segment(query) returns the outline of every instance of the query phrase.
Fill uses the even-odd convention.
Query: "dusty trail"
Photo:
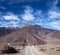
[[[38,51],[38,49],[37,49],[33,46],[27,46],[23,49],[25,50],[22,50],[22,55],[46,55],[43,53]]]
[[[22,49],[20,52],[21,53],[11,54],[2,54],[5,55],[46,55],[46,54],[39,51],[38,50],[36,47],[32,46],[26,46],[23,48]]]

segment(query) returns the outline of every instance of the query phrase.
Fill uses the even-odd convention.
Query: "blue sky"
[[[0,0],[0,26],[16,26],[14,27],[18,26],[22,26],[21,25],[29,23],[30,24],[37,24],[43,26],[43,27],[57,30],[60,30],[60,0]]]

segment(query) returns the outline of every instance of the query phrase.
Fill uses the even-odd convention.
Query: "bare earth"
[[[26,46],[20,50],[20,53],[12,54],[3,54],[6,55],[60,55],[60,45],[39,45],[37,46]]]
[[[38,49],[33,46],[26,46],[24,50],[22,51],[22,55],[46,55],[43,53],[38,51]]]

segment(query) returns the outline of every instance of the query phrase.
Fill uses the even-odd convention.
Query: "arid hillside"
[[[37,45],[49,43],[52,44],[60,44],[60,31],[54,30],[49,29],[41,27],[40,25],[26,25],[22,27],[18,30],[6,35],[2,36],[0,36],[0,43],[20,43],[21,44],[26,43],[26,46],[28,44],[32,45],[33,44],[39,44]]]
[[[20,29],[19,27],[0,27],[0,36],[6,35],[16,31]]]

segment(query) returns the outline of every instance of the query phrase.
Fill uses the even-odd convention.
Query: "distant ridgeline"
[[[0,39],[0,43],[18,43],[23,44],[21,43],[26,43],[26,45],[29,44],[47,44],[45,43],[52,44],[60,44],[60,31],[48,29],[48,28],[41,27],[40,25],[25,25],[21,27],[12,27],[14,28],[10,27],[6,28],[8,27],[0,27],[0,37],[1,35]],[[13,32],[13,33],[12,34],[12,32]],[[7,34],[8,34],[8,35],[7,36]],[[2,36],[3,36],[3,37],[2,38]]]
[[[13,32],[18,30],[20,28],[14,27],[0,27],[0,36],[6,35]]]

